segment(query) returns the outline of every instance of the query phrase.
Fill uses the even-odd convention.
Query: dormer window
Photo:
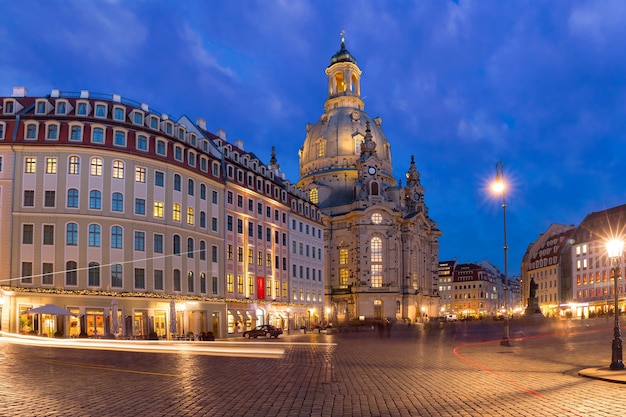
[[[158,129],[158,120],[156,116],[150,116],[149,121],[150,128],[154,129]]]
[[[183,128],[179,128],[178,131],[178,139],[182,141],[184,140],[185,132]]]
[[[36,107],[36,114],[46,114],[48,110],[47,109],[47,102],[45,101],[38,101]]]
[[[133,123],[137,125],[143,125],[143,117],[144,117],[143,113],[139,112],[140,111],[135,111],[133,115]]]
[[[195,134],[191,134],[190,137],[190,144],[195,147],[197,142],[197,136]]]
[[[88,106],[86,102],[79,102],[77,103],[77,107],[76,114],[79,115],[86,116],[88,113]]]
[[[176,160],[181,161],[183,160],[183,148],[179,146],[176,146],[174,152],[175,152],[174,157]]]
[[[37,137],[37,124],[33,122],[33,123],[26,124],[26,139],[36,139]]]
[[[15,110],[14,109],[14,101],[12,100],[6,100],[4,106],[4,113],[7,114],[13,114]]]
[[[67,103],[63,101],[57,101],[56,106],[56,114],[59,115],[65,115],[67,112]]]
[[[166,156],[166,142],[163,140],[159,139],[156,143],[156,152],[157,154],[162,156]]]
[[[114,119],[120,121],[125,121],[125,111],[123,107],[116,106],[114,109]]]
[[[165,123],[165,130],[166,134],[171,135],[172,135],[173,129],[173,123],[168,121],[168,122]]]
[[[137,136],[136,143],[136,147],[138,150],[147,151],[148,149],[148,141],[147,136],[142,134],[138,134]]]
[[[106,117],[107,110],[106,105],[102,104],[96,104],[95,111],[95,116],[98,117],[102,118]]]

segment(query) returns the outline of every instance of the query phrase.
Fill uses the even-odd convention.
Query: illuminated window
[[[321,139],[317,142],[316,146],[317,150],[317,158],[321,158],[325,157],[325,141]]]
[[[233,274],[229,273],[228,275],[227,273],[227,292],[232,293],[234,290],[234,279]]]
[[[136,170],[135,177],[135,181],[141,183],[145,183],[146,181],[146,168],[144,167],[136,167],[135,172]]]
[[[95,157],[91,159],[90,174],[90,175],[95,176],[102,176],[103,159],[99,158],[100,157]]]
[[[179,203],[173,203],[173,212],[172,216],[174,221],[180,221],[181,217],[181,207]]]
[[[349,272],[347,268],[340,268],[339,273],[339,287],[342,289],[346,289],[348,288],[348,284]]]
[[[382,240],[378,237],[373,237],[370,242],[370,246],[371,278],[371,287],[376,288],[382,287],[383,274],[382,273]]]
[[[164,203],[162,202],[155,201],[154,204],[154,217],[159,218],[163,218],[164,216]]]
[[[310,199],[312,203],[317,204],[319,203],[319,198],[318,189],[316,188],[310,190]]]
[[[36,171],[36,157],[26,157],[25,160],[25,173],[35,173]]]
[[[57,158],[53,157],[47,157],[46,160],[46,174],[56,174],[57,172]]]
[[[194,224],[194,209],[190,207],[190,208],[187,209],[187,224],[192,225]]]
[[[112,170],[112,174],[113,178],[119,179],[123,179],[124,177],[124,162],[120,160],[114,160],[113,163]]]

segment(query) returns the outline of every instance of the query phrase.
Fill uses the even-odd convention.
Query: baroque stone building
[[[330,64],[326,69],[328,97],[324,105],[325,111],[315,124],[307,124],[307,134],[300,152],[300,179],[297,186],[309,191],[312,201],[317,202],[324,216],[325,228],[324,242],[326,254],[325,302],[328,321],[341,324],[356,320],[385,319],[414,322],[424,315],[437,316],[440,308],[437,292],[438,260],[438,239],[441,233],[436,224],[429,216],[424,199],[424,189],[413,157],[407,161],[406,186],[395,180],[392,171],[391,147],[382,129],[382,118],[372,118],[365,112],[360,85],[362,71],[342,40],[340,50],[331,57]]]

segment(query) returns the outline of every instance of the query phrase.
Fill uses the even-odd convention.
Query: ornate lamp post
[[[618,279],[621,275],[621,258],[624,246],[624,241],[617,239],[612,239],[606,243],[607,252],[613,272],[614,286],[614,337],[612,343],[612,357],[610,367],[610,369],[615,370],[624,369],[624,364],[622,360],[622,341],[620,331],[618,297]]]
[[[492,190],[497,194],[501,194],[502,198],[503,220],[503,231],[504,243],[503,247],[504,257],[504,310],[505,308],[504,320],[503,337],[500,343],[503,346],[510,346],[509,335],[509,323],[508,300],[508,251],[507,240],[506,205],[505,193],[506,185],[504,180],[503,165],[501,161],[496,164],[496,178],[492,186]]]

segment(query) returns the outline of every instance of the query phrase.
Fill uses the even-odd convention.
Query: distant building
[[[457,263],[457,259],[449,261],[439,261],[438,290],[440,298],[440,316],[453,312],[453,285],[454,273]]]
[[[626,204],[605,210],[588,214],[573,233],[571,247],[565,247],[564,251],[569,250],[572,281],[572,299],[567,311],[572,317],[588,317],[592,315],[612,313],[614,309],[614,284],[611,267],[607,257],[606,242],[613,238],[625,239],[626,215]],[[618,294],[621,299],[626,288],[624,284],[624,267],[622,256],[622,264],[618,282]],[[624,302],[620,300],[619,310],[624,312]]]
[[[522,272],[521,304],[523,308],[528,304],[529,290],[529,285],[532,279],[537,286],[536,295],[539,307],[543,315],[547,317],[559,317],[561,309],[561,305],[571,301],[571,291],[567,297],[569,284],[568,279],[563,277],[563,264],[562,255],[563,248],[567,247],[575,228],[560,224],[552,224],[546,231],[542,233],[536,241],[529,245],[523,257]]]
[[[496,267],[483,261],[481,264],[469,263],[458,263],[454,271],[453,282],[453,299],[452,312],[456,314],[460,317],[469,318],[479,318],[490,317],[501,313],[503,306],[503,299],[501,293],[502,283],[500,274]]]

